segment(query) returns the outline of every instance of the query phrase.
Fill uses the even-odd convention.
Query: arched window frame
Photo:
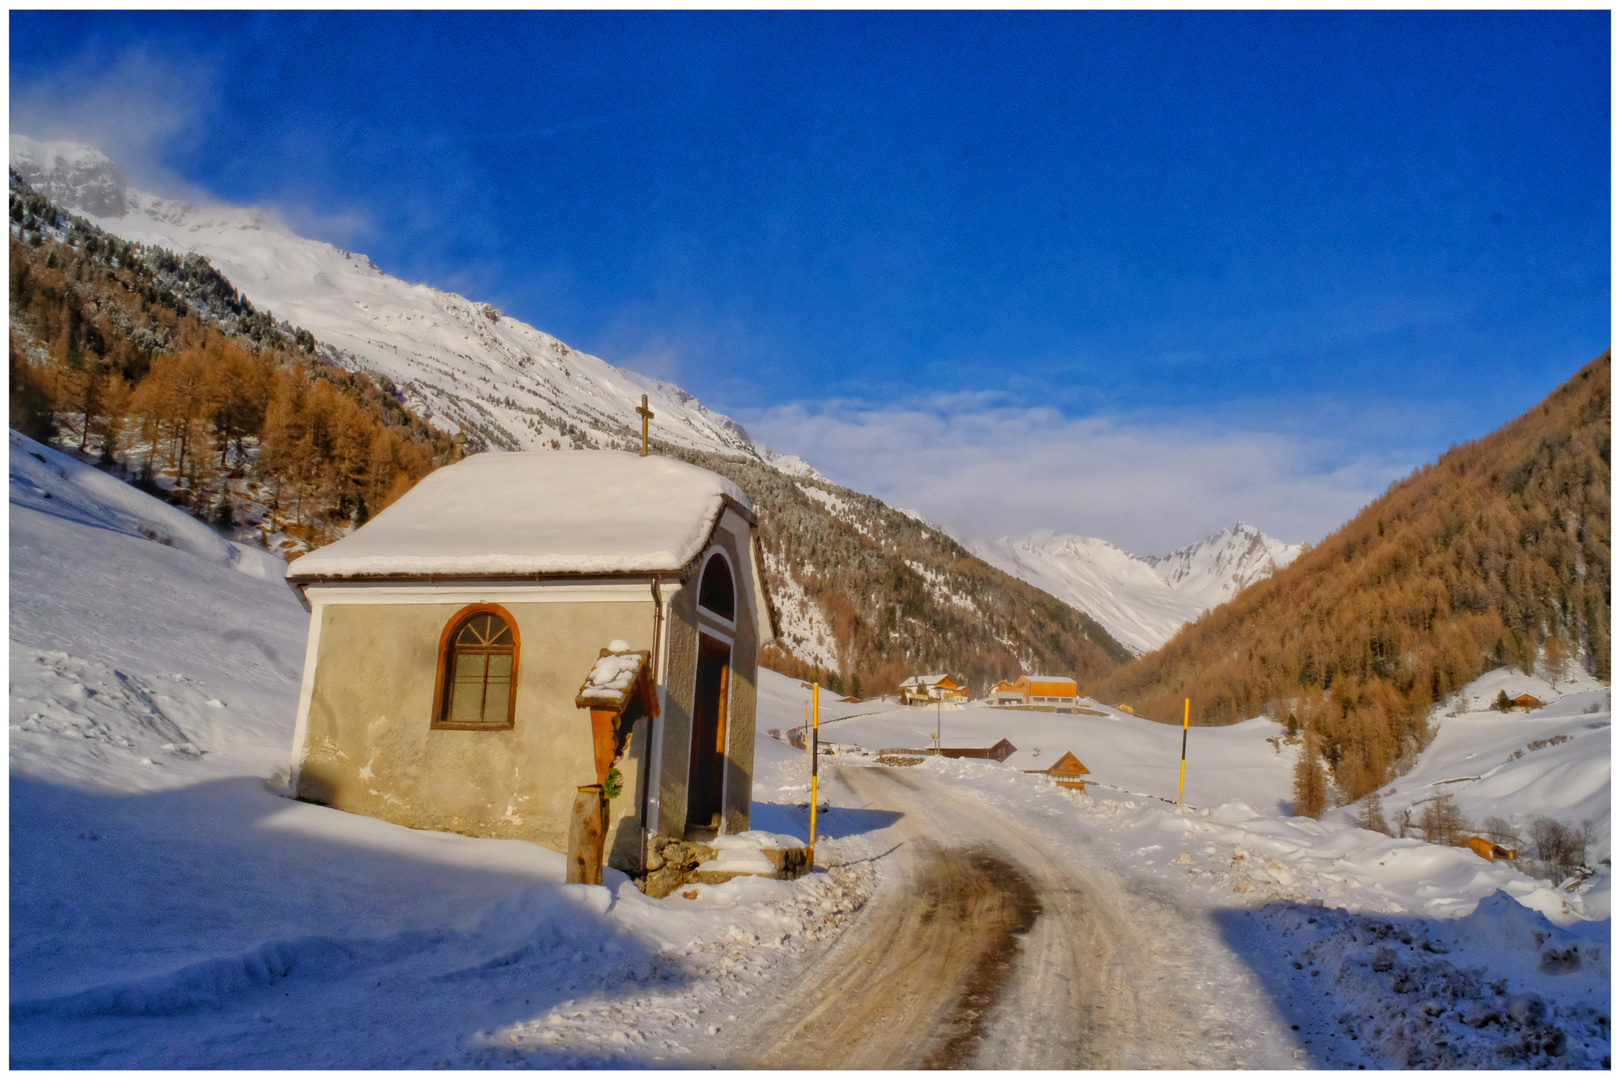
[[[447,623],[441,635],[437,658],[437,671],[431,728],[439,730],[464,730],[491,731],[512,730],[515,725],[515,709],[521,652],[521,639],[516,619],[505,608],[497,604],[472,604],[458,611]],[[480,614],[494,614],[504,621],[512,636],[512,660],[506,719],[504,723],[460,723],[449,720],[449,701],[452,682],[451,667],[455,637],[468,621]]]
[[[729,629],[735,630],[737,626],[737,611],[740,605],[740,590],[736,571],[724,548],[718,546],[711,549],[704,559],[697,580],[697,606],[699,611],[718,622]],[[715,558],[721,561],[730,580],[732,592],[732,615],[729,617],[702,604],[703,582]]]

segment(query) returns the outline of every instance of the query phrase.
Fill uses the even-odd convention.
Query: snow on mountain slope
[[[1180,549],[1162,558],[1145,558],[1163,581],[1179,594],[1195,599],[1206,610],[1230,599],[1245,587],[1274,573],[1290,564],[1301,553],[1302,545],[1290,545],[1269,537],[1247,523],[1240,521],[1233,526]]]
[[[1139,654],[1159,648],[1187,623],[1244,588],[1290,564],[1302,548],[1274,540],[1247,523],[1241,522],[1163,557],[1142,557],[1127,553],[1104,540],[1042,531],[1017,540],[1004,538],[994,544],[976,543],[969,549],[980,558],[1092,615],[1124,646]]]
[[[1557,675],[1544,670],[1528,675],[1512,666],[1490,670],[1432,712],[1429,720],[1438,732],[1410,770],[1377,792],[1389,825],[1397,828],[1404,812],[1419,821],[1423,804],[1442,794],[1450,795],[1465,817],[1476,825],[1488,817],[1502,818],[1521,835],[1518,848],[1529,851],[1529,829],[1535,817],[1548,816],[1570,825],[1591,821],[1593,829],[1589,861],[1594,867],[1610,857],[1611,834],[1610,797],[1610,691],[1573,662]],[[1584,898],[1586,910],[1599,918],[1609,913],[1609,870],[1603,866]],[[1512,698],[1528,693],[1544,703],[1540,708],[1503,713],[1493,708],[1499,691]],[[1363,802],[1326,813],[1322,819],[1354,824]]]
[[[449,430],[464,429],[492,446],[508,450],[627,445],[640,434],[636,409],[644,392],[655,415],[652,434],[682,446],[760,457],[791,475],[816,475],[803,460],[756,445],[738,423],[709,409],[678,386],[621,369],[573,349],[548,334],[462,296],[390,277],[363,255],[300,237],[262,210],[170,200],[133,188],[114,163],[90,146],[10,136],[10,166],[36,190],[122,239],[203,255],[259,308],[307,329],[338,353],[337,363],[391,379],[410,405]]]
[[[1180,595],[1160,578],[1149,563],[1100,539],[1042,532],[1018,540],[1002,539],[994,544],[976,543],[968,549],[982,559],[1091,615],[1120,643],[1137,654],[1152,651],[1203,610],[1195,598]]]

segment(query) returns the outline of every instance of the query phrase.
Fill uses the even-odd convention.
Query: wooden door
[[[722,820],[726,756],[727,718],[731,645],[700,633],[693,713],[687,812],[687,828],[718,829]]]

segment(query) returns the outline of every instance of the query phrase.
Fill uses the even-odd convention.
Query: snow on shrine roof
[[[643,683],[642,690],[651,699],[655,694],[652,685],[650,651],[632,651],[626,642],[616,639],[602,651],[575,700],[575,706],[608,709],[622,713],[637,690],[638,681]],[[649,711],[656,717],[657,709],[654,700]]]
[[[667,457],[600,450],[478,454],[434,472],[353,534],[294,561],[287,574],[294,582],[331,577],[408,577],[432,575],[580,574],[677,571],[698,555],[729,500],[751,518],[753,508],[737,485],[713,472]]]

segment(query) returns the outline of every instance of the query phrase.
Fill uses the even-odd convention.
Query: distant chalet
[[[899,693],[902,704],[915,705],[937,702],[959,703],[967,701],[967,691],[965,686],[956,682],[946,673],[913,676],[900,684]]]
[[[293,562],[287,579],[313,615],[293,747],[294,785],[299,798],[413,827],[528,840],[563,851],[575,792],[618,768],[624,787],[609,805],[608,864],[635,874],[643,869],[648,835],[682,837],[746,831],[750,818],[758,648],[774,636],[752,509],[744,493],[726,478],[680,461],[614,451],[479,454],[433,473],[354,534]]]

